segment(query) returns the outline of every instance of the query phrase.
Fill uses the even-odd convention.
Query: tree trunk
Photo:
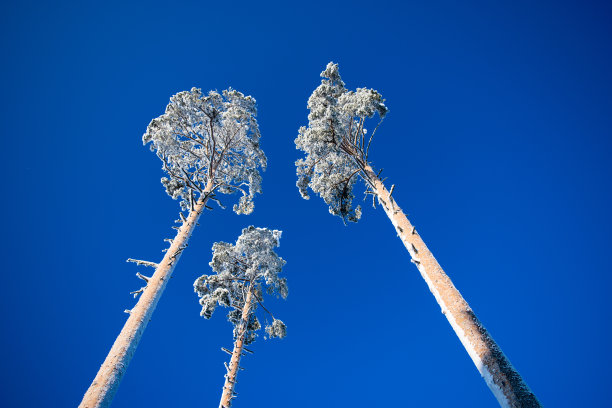
[[[233,397],[237,374],[244,344],[244,338],[246,334],[252,300],[252,284],[250,284],[242,314],[242,319],[239,334],[235,341],[231,359],[226,376],[219,408],[229,408]]]
[[[154,274],[149,280],[136,305],[130,312],[130,316],[124,326],[92,383],[84,396],[79,408],[97,408],[109,406],[114,396],[145,329],[181,255],[205,206],[214,184],[209,182],[200,198],[178,231],[176,236],[161,262],[157,266]]]
[[[522,408],[535,407],[541,407],[540,403],[481,323],[472,310],[440,266],[419,235],[374,172],[370,166],[365,166],[364,171],[373,184],[374,191],[379,201],[411,256],[414,262],[440,306],[442,312],[446,317],[482,376],[502,407]]]

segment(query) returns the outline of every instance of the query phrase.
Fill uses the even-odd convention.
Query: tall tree
[[[369,161],[369,149],[377,129],[388,110],[381,95],[373,89],[359,88],[355,91],[348,91],[339,74],[338,65],[330,62],[322,73],[322,82],[308,100],[309,126],[300,128],[295,146],[305,153],[305,158],[297,161],[298,187],[305,200],[309,198],[308,188],[323,198],[331,214],[340,216],[345,221],[358,221],[361,216],[361,207],[353,205],[353,190],[359,177],[367,187],[366,192],[376,198],[391,221],[404,245],[452,327],[501,406],[506,407],[540,407],[539,402],[476,316],[434,257],[392,196],[394,185],[388,191]],[[373,118],[377,113],[380,120],[369,136],[366,127],[367,120]]]
[[[107,407],[111,402],[142,335],[173,271],[209,199],[216,200],[215,193],[230,194],[236,192],[242,192],[240,200],[233,208],[237,214],[249,214],[254,210],[253,196],[261,191],[261,177],[259,169],[265,169],[267,159],[259,146],[260,133],[256,120],[256,100],[230,88],[220,93],[212,91],[206,95],[196,88],[172,96],[164,114],[152,120],[143,137],[143,144],[148,144],[161,160],[163,169],[168,175],[161,180],[172,199],[180,199],[181,210],[188,212],[187,217],[180,213],[178,232],[174,239],[168,239],[170,245],[160,263],[129,259],[129,261],[156,268],[152,277],[136,274],[147,283],[141,290],[133,292],[134,296],[141,295],[135,307],[129,311],[128,319],[80,404],[81,408]]]
[[[229,365],[225,365],[227,371],[219,408],[229,408],[235,395],[234,390],[241,357],[244,351],[252,352],[244,347],[256,339],[256,331],[260,329],[261,325],[256,314],[259,305],[268,314],[273,321],[264,329],[268,336],[283,338],[286,334],[286,325],[280,320],[275,318],[263,304],[263,287],[268,294],[275,294],[284,298],[288,296],[287,280],[278,276],[286,262],[274,252],[274,248],[279,246],[281,231],[250,227],[244,229],[234,245],[220,241],[213,245],[213,257],[210,265],[215,274],[201,276],[194,282],[194,289],[200,298],[199,302],[202,307],[200,315],[209,320],[218,304],[232,309],[227,316],[233,327],[234,346],[232,352],[224,348],[222,349],[232,355]]]

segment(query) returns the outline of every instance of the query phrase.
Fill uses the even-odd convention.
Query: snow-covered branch
[[[313,92],[307,104],[310,110],[308,126],[300,128],[298,136],[295,141],[297,148],[305,153],[305,157],[296,162],[298,178],[297,185],[303,198],[309,198],[308,189],[321,196],[329,208],[330,213],[340,216],[345,220],[356,222],[361,216],[361,206],[353,206],[353,189],[357,180],[354,175],[359,174],[368,186],[372,182],[363,171],[368,162],[369,150],[375,131],[388,111],[381,96],[376,90],[359,88],[355,91],[347,91],[340,76],[337,64],[329,63],[321,75],[323,79],[320,86]],[[376,114],[381,118],[370,138],[366,139],[367,131],[366,124]]]
[[[267,292],[285,298],[288,293],[286,278],[279,277],[285,261],[275,253],[274,248],[279,246],[281,231],[250,227],[244,229],[235,244],[218,242],[213,245],[213,256],[210,265],[214,274],[201,276],[194,283],[194,289],[200,298],[201,316],[207,319],[211,317],[217,306],[234,308],[228,312],[228,319],[237,329],[241,318],[242,310],[249,293],[255,298],[256,302],[250,304],[249,314],[253,316],[253,320],[249,324],[250,329],[246,332],[245,345],[255,340],[255,331],[261,327],[254,313],[259,305],[276,321],[270,311],[263,306],[263,286]]]
[[[199,89],[193,88],[189,91],[179,92],[171,98],[164,114],[152,120],[143,136],[143,144],[149,144],[163,162],[162,168],[169,176],[162,178],[162,183],[171,197],[181,200],[181,209],[192,210],[195,200],[193,191],[203,194],[204,188],[210,181],[216,187],[226,185],[247,185],[249,192],[244,192],[234,210],[238,213],[247,214],[253,211],[253,196],[261,191],[261,180],[260,169],[266,168],[266,158],[259,145],[260,134],[256,119],[256,101],[252,98],[232,89],[221,92],[211,91],[206,95]],[[220,188],[220,192],[231,194],[237,190]]]

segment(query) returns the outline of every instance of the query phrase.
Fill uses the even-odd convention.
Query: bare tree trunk
[[[226,376],[219,408],[229,408],[233,397],[237,374],[244,344],[244,340],[247,328],[252,300],[252,282],[249,287],[242,313],[242,319],[239,334],[235,341],[231,359]]]
[[[421,274],[437,301],[456,334],[459,338],[482,376],[502,407],[522,408],[541,407],[540,403],[481,323],[472,310],[440,266],[419,235],[374,172],[370,166],[365,166],[364,171],[373,184],[374,189],[378,199],[395,228]]]
[[[206,185],[202,195],[178,231],[176,236],[161,262],[157,266],[154,274],[148,281],[146,287],[136,305],[130,312],[130,316],[124,326],[92,383],[84,396],[79,408],[97,408],[109,406],[114,396],[145,329],[181,255],[205,206],[213,187],[212,181]]]

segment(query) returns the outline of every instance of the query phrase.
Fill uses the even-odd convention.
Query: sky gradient
[[[140,140],[150,120],[162,114],[171,95],[194,87],[222,90],[230,86],[257,99],[261,144],[270,162],[252,216],[237,216],[229,210],[238,197],[222,197],[229,208],[205,213],[163,296],[115,398],[113,407],[217,406],[228,356],[219,347],[231,348],[231,326],[220,312],[209,321],[202,320],[192,281],[208,271],[213,241],[235,242],[242,228],[252,225],[283,230],[279,255],[286,259],[289,298],[267,304],[288,326],[287,339],[255,341],[238,377],[236,407],[359,407],[366,406],[493,407],[494,399],[436,303],[382,210],[365,203],[362,221],[346,226],[330,215],[321,199],[302,200],[297,189],[294,161],[301,157],[293,144],[299,127],[307,124],[307,99],[320,82],[319,74],[330,60],[338,63],[347,88],[368,87],[380,91],[390,110],[372,145],[369,158],[395,188],[393,195],[453,282],[545,407],[595,407],[609,404],[611,315],[609,307],[612,149],[611,7],[608,3],[564,1],[309,2],[295,4],[267,2],[4,2],[0,6],[3,147],[2,251],[4,283],[1,287],[0,407],[77,406],[128,316],[122,312],[135,304],[129,293],[142,285],[135,272],[151,272],[125,262],[128,257],[159,262],[180,207],[161,186],[161,162]]]

